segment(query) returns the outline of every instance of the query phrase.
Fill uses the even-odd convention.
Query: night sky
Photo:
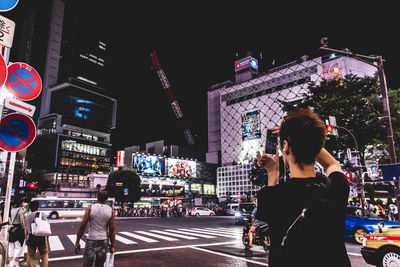
[[[194,134],[198,135],[198,142],[201,150],[207,151],[207,88],[216,83],[234,79],[233,63],[237,52],[240,58],[246,56],[246,51],[252,51],[256,59],[262,51],[263,59],[259,62],[262,69],[267,70],[275,58],[275,67],[298,59],[304,55],[316,57],[326,53],[319,50],[320,38],[326,35],[329,39],[329,46],[338,49],[349,48],[353,53],[382,55],[385,60],[385,70],[389,88],[400,88],[400,81],[397,64],[400,60],[398,40],[398,21],[385,10],[370,6],[351,7],[347,4],[341,5],[337,2],[325,3],[324,6],[262,5],[231,1],[223,5],[207,4],[203,1],[199,2],[185,1],[173,6],[164,1],[160,4],[153,1],[147,4],[132,4],[125,6],[125,1],[96,1],[88,0],[76,11],[85,14],[89,23],[108,39],[112,58],[110,63],[111,95],[118,100],[117,127],[112,133],[112,142],[116,150],[133,145],[142,145],[147,142],[165,139],[168,144],[185,144],[186,142],[180,125],[176,119],[156,73],[151,67],[150,53],[155,50],[183,112],[185,121]]]

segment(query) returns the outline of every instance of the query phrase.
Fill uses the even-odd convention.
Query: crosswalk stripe
[[[77,235],[67,235],[67,236],[74,245],[75,245],[76,241]],[[80,247],[83,248],[85,247],[85,243],[81,238],[80,243]]]
[[[168,235],[176,237],[178,235],[174,233],[169,233],[164,231],[154,230],[150,230],[151,232],[160,233],[158,234]],[[198,239],[197,237],[187,236],[181,234],[180,233],[178,237],[184,239],[191,240]]]
[[[242,234],[242,230],[238,231],[234,230],[235,231],[231,231],[227,229],[223,230],[225,229],[218,229],[208,228],[204,228],[204,230],[212,232],[222,233],[231,234]]]
[[[206,235],[195,233],[184,231],[179,230],[181,231],[176,230],[168,229],[165,231],[173,232],[181,234],[189,235],[194,236],[208,238],[217,238],[214,236]]]
[[[138,235],[133,233],[127,232],[118,232],[121,234],[126,235],[133,238],[141,240],[147,242],[151,243],[155,242],[159,242],[159,241],[149,238]]]
[[[49,240],[48,238],[50,250],[53,251],[64,250],[64,248],[58,236],[49,236]]]
[[[116,235],[115,238],[116,240],[125,244],[137,244],[137,242],[131,240],[118,235]]]
[[[193,230],[199,230],[204,231],[209,233],[213,233],[229,235],[240,235],[241,233],[236,232],[232,231],[220,230],[213,230],[207,229],[193,228]]]
[[[199,233],[209,234],[212,235],[225,237],[229,236],[229,234],[223,233],[215,233],[207,231],[203,230],[205,229],[200,229],[193,228],[189,229],[177,229],[179,230],[192,232]]]
[[[134,232],[142,234],[157,238],[169,241],[177,241],[180,240],[175,238],[159,235],[154,233],[150,233],[143,231],[136,231]]]

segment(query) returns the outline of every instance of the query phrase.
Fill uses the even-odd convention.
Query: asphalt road
[[[249,250],[244,248],[241,242],[241,236],[242,226],[236,226],[232,217],[210,217],[173,218],[118,218],[116,225],[117,229],[115,266],[227,266],[268,266],[267,253],[262,247],[255,246]],[[67,267],[81,266],[82,254],[77,255],[73,251],[79,220],[51,221],[53,234],[49,239],[49,266]],[[361,246],[352,242],[346,242],[347,250],[353,267],[364,266],[372,266],[366,264],[360,253]],[[84,237],[80,246],[84,247],[86,237]]]

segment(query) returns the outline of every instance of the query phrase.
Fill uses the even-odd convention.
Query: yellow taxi
[[[378,224],[379,231],[366,235],[362,243],[361,253],[364,259],[368,264],[385,267],[400,267],[400,228],[395,228],[383,230],[384,226],[384,222]]]

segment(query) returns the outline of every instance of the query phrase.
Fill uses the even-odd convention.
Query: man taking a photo
[[[269,252],[269,266],[335,266],[348,267],[350,263],[344,242],[345,213],[349,192],[349,184],[338,163],[324,148],[326,133],[325,123],[310,109],[298,109],[288,112],[279,128],[274,129],[280,138],[280,148],[285,166],[290,169],[290,178],[285,182],[279,183],[279,161],[278,150],[275,156],[257,153],[257,165],[266,169],[268,173],[268,185],[260,190],[257,195],[258,201],[258,209],[255,217],[269,224],[271,232],[271,248]],[[314,166],[316,161],[325,168],[326,175],[318,174]]]

